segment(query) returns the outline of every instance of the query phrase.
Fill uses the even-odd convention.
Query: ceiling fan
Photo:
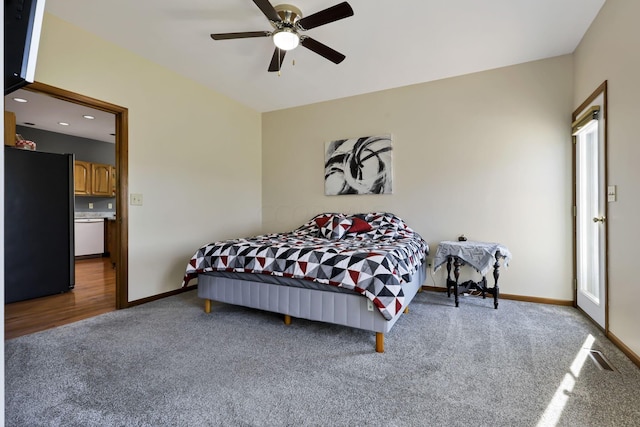
[[[354,12],[348,2],[343,2],[305,17],[297,7],[287,4],[272,6],[268,0],[252,0],[267,18],[273,28],[273,31],[258,31],[210,34],[214,40],[222,40],[261,37],[272,37],[273,41],[276,46],[268,70],[270,72],[279,72],[287,51],[296,48],[299,44],[312,51],[337,64],[346,59],[344,55],[306,35],[301,32],[342,19],[353,16]]]

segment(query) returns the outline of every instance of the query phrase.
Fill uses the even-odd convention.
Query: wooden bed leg
[[[376,352],[381,353],[385,352],[384,351],[384,334],[379,332],[376,332]]]
[[[284,321],[285,325],[290,325],[291,323],[291,316],[289,315],[284,315]]]
[[[209,299],[205,299],[205,304],[204,309],[205,313],[210,313],[211,311],[211,302],[213,302]]]
[[[409,306],[406,306],[403,312],[404,314],[408,314],[409,312]]]

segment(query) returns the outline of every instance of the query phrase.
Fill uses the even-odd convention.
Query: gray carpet
[[[374,353],[375,334],[361,330],[295,319],[287,328],[279,315],[215,303],[212,315],[205,314],[194,291],[5,342],[5,420],[7,426],[197,426],[220,425],[265,426],[330,426],[335,425],[420,426],[640,426],[640,370],[573,308],[502,300],[498,310],[494,310],[491,300],[465,296],[457,310],[443,293],[424,292],[416,296],[408,315],[402,316],[385,339],[385,354]],[[596,339],[592,347],[601,350],[616,371],[603,371],[588,357],[572,371],[570,367],[590,334]]]

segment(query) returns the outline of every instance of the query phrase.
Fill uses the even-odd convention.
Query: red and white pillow
[[[349,229],[352,225],[353,221],[349,218],[344,218],[333,216],[320,228],[320,235],[328,239],[337,240],[342,238],[348,233]]]
[[[316,217],[314,220],[319,229],[319,236],[329,239],[341,239],[348,233],[356,233],[367,232],[372,229],[371,225],[366,221],[356,216],[348,217],[341,215],[337,215],[326,214]]]
[[[322,228],[333,216],[334,215],[328,214],[324,214],[316,217],[313,220],[319,228]]]

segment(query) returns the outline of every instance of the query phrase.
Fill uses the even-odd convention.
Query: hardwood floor
[[[17,302],[5,305],[5,339],[9,339],[73,322],[115,310],[115,269],[113,269],[109,258],[95,258],[91,259],[76,260],[75,274],[76,278],[75,288],[70,292],[29,300]]]

